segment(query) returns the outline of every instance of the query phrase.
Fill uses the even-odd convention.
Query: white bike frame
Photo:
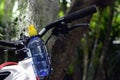
[[[27,59],[26,59],[22,61],[18,62],[18,64],[16,65],[4,66],[6,67],[1,68],[0,72],[2,72],[9,71],[10,73],[11,74],[7,77],[5,77],[7,78],[3,80],[40,80],[36,78],[34,72],[32,65],[32,60],[33,59],[29,58]]]

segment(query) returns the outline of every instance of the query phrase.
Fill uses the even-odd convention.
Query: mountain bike
[[[77,24],[69,28],[68,25],[68,23],[70,23],[76,20],[92,14],[96,12],[97,12],[95,4],[91,6],[87,7],[72,13],[61,18],[45,26],[39,33],[35,35],[30,37],[24,35],[17,41],[13,41],[15,42],[0,40],[0,45],[9,47],[10,48],[2,49],[0,52],[0,53],[4,53],[6,50],[9,54],[9,52],[14,52],[16,56],[17,54],[19,57],[17,62],[6,62],[1,64],[0,67],[0,80],[43,80],[50,75],[51,71],[52,71],[51,62],[51,57],[48,53],[46,46],[47,43],[51,37],[53,35],[66,34],[71,30],[73,30],[75,28],[83,26],[90,26],[87,23]],[[47,40],[46,39],[46,43],[43,39],[42,41],[42,37],[51,29],[52,29],[51,33]],[[49,80],[48,77],[47,79]]]

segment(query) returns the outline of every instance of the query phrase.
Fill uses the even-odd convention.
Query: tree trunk
[[[98,79],[96,80],[101,80],[99,78],[104,77],[103,78],[103,80],[108,80],[108,75],[105,68],[106,68],[105,64],[106,60],[105,62],[105,57],[107,53],[108,46],[110,42],[110,38],[109,40],[110,36],[110,34],[112,30],[112,29],[113,15],[115,10],[114,9],[114,5],[111,5],[110,10],[110,14],[109,15],[110,17],[108,23],[106,34],[104,42],[104,44],[101,56],[100,57],[100,64],[98,72],[98,75],[97,76],[101,74],[100,73],[102,74],[101,77],[99,76]],[[114,3],[113,2],[113,4],[114,4]]]
[[[51,22],[57,18],[58,18],[58,14],[60,5],[59,4],[59,0],[15,0],[18,1],[18,8],[16,12],[19,12],[19,15],[16,17],[18,21],[17,20],[17,24],[16,27],[18,31],[19,29],[18,36],[19,36],[21,32],[24,33],[24,31],[22,30],[26,30],[26,28],[31,24],[35,25],[35,26],[39,32],[40,30],[40,29],[44,27]],[[25,32],[25,34],[27,34],[26,31]]]
[[[87,32],[88,28],[78,28],[74,30],[70,32],[68,32],[70,33],[66,35],[61,37],[61,36],[58,37],[54,39],[54,37],[52,38],[52,42],[53,40],[55,41],[54,44],[53,43],[51,50],[52,48],[51,54],[52,52],[53,67],[54,71],[53,69],[53,74],[50,79],[51,80],[63,80],[63,78],[66,73],[65,74],[64,69],[68,67],[71,63],[75,61],[75,56],[77,52],[78,46],[80,45],[80,41],[84,33]],[[89,1],[90,0],[82,0],[84,1],[77,0],[73,0],[72,5],[69,11],[67,12],[68,14],[84,7],[86,7],[93,4],[94,2],[93,0]],[[88,16],[88,17],[81,19],[83,20],[79,20],[76,22],[72,24],[83,22],[89,23],[91,16]],[[76,73],[74,77],[74,80],[80,80],[80,79],[76,77],[79,77],[81,75]],[[51,44],[51,41],[50,42]],[[76,76],[77,75],[79,76]]]

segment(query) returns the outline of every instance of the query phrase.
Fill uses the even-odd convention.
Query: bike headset
[[[97,12],[96,7],[97,6],[94,5],[90,6],[86,8],[84,8],[82,9],[67,15],[51,23],[46,26],[36,35],[33,37],[37,37],[42,38],[43,35],[44,37],[44,35],[48,30],[52,29],[52,33],[51,34],[48,38],[45,44],[47,44],[48,40],[50,39],[51,35],[56,35],[56,37],[59,33],[64,34],[68,33],[69,31],[75,28],[83,26],[87,26],[88,27],[89,25],[85,23],[81,24],[78,24],[72,27],[68,28],[67,24],[72,22],[80,18],[82,18],[86,16],[94,13]],[[28,44],[30,39],[32,38],[30,37],[24,37],[24,39],[20,39],[19,41],[13,42],[6,41],[0,40],[0,45],[11,47],[13,47],[15,48],[7,49],[8,53],[10,51],[16,51],[21,49]],[[0,77],[4,78],[5,79],[8,75],[9,77],[10,72],[8,71],[9,72],[4,72],[0,73]],[[23,53],[20,52],[20,54],[24,55],[25,56],[26,56],[23,51]],[[5,49],[4,49],[1,51],[0,52],[4,52]]]

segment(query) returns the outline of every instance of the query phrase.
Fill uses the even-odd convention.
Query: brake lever
[[[79,23],[81,24],[77,24],[69,28],[68,27],[68,32],[76,28],[81,27],[89,27],[89,24],[87,23]]]
[[[69,28],[68,29],[68,25],[63,22],[60,26],[53,29],[52,31],[52,35],[54,35],[58,36],[58,34],[63,34],[64,35],[68,33],[70,31],[76,28],[81,27],[89,27],[89,25],[90,24],[86,23],[77,24]]]

